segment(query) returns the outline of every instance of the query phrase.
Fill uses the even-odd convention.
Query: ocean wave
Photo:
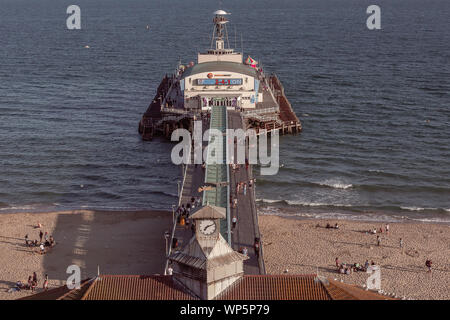
[[[264,208],[260,208],[258,211],[258,215],[273,215],[287,218],[314,219],[320,219],[324,220],[328,219],[341,220],[364,221],[375,222],[405,222],[438,223],[450,224],[450,219],[446,218],[434,217],[429,218],[394,215],[372,213],[360,214],[329,212],[289,212],[279,208],[269,206]]]
[[[438,208],[430,208],[414,207],[407,207],[401,206],[400,208],[404,210],[412,211],[416,211],[433,210],[438,210]]]
[[[329,180],[325,180],[327,181],[317,183],[320,185],[337,189],[346,189],[351,188],[354,186],[351,184],[347,184],[339,181]]]
[[[297,200],[287,200],[281,199],[277,200],[273,199],[256,199],[257,202],[272,204],[278,203],[282,204],[286,204],[292,206],[298,206],[317,207],[321,206],[332,207],[352,207],[352,205],[348,204],[335,204],[327,203],[309,202],[305,202]]]
[[[353,184],[342,182],[338,180],[326,180],[322,182],[303,181],[299,180],[291,181],[280,181],[266,180],[259,178],[256,183],[261,186],[267,185],[274,186],[272,185],[284,186],[288,186],[292,185],[300,187],[329,188],[346,190],[345,189],[353,188],[354,186]]]
[[[299,200],[269,199],[257,199],[256,201],[263,204],[272,205],[279,205],[291,207],[302,207],[329,208],[347,210],[364,213],[377,211],[379,213],[386,212],[423,212],[423,214],[427,214],[431,212],[438,214],[446,214],[450,212],[450,208],[426,208],[410,206],[378,205],[360,204],[348,204],[336,203],[314,202],[303,201]]]
[[[426,207],[428,208],[421,207],[417,207],[411,206],[413,207],[404,206],[399,207],[403,210],[410,211],[419,211],[417,212],[426,211],[431,211],[446,212],[444,213],[450,212],[450,208],[438,208]]]
[[[0,208],[0,211],[12,212],[23,211],[31,211],[38,210],[41,206],[41,208],[45,206],[44,205],[34,204],[32,205],[7,205],[3,207]]]

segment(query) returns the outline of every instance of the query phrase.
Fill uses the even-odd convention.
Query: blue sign
[[[236,85],[242,85],[243,81],[242,80],[244,79],[223,79],[217,78],[219,79],[198,79],[197,82],[198,85],[213,85],[220,86],[227,85],[225,86]]]

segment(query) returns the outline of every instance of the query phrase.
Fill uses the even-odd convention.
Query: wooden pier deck
[[[243,163],[235,169],[230,171],[230,194],[233,199],[237,197],[237,207],[231,209],[231,217],[237,217],[237,222],[236,227],[232,229],[232,246],[234,250],[239,250],[245,246],[248,250],[249,259],[244,262],[244,274],[265,274],[265,268],[261,244],[258,256],[253,249],[255,237],[262,239],[259,228],[256,206],[255,189],[255,184],[253,183],[252,187],[248,187],[245,195],[242,190],[237,193],[237,183],[242,182],[248,183],[253,178],[252,165],[248,164],[248,169]],[[235,111],[228,111],[229,129],[243,129],[243,119],[240,113]],[[234,149],[236,150],[236,144]]]

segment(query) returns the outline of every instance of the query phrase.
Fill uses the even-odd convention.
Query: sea
[[[182,178],[181,168],[172,164],[169,156],[174,144],[160,137],[146,142],[138,135],[138,122],[150,103],[163,76],[173,73],[178,63],[196,62],[196,54],[210,47],[213,12],[219,8],[230,12],[228,30],[230,46],[258,61],[267,74],[276,73],[284,85],[286,94],[303,125],[302,133],[280,137],[280,169],[276,176],[260,176],[256,170],[256,194],[259,213],[294,217],[341,218],[380,221],[416,221],[450,223],[450,2],[446,0],[313,0],[229,0],[225,1],[199,0],[0,0],[0,213],[57,211],[79,209],[115,210],[170,209],[177,201],[177,187]],[[73,4],[80,6],[81,30],[69,30],[66,24],[68,7]],[[380,30],[369,30],[366,23],[370,15],[366,9],[375,3],[381,10]]]

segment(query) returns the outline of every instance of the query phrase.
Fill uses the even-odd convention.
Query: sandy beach
[[[366,230],[382,227],[382,223],[338,220],[302,220],[265,215],[259,217],[260,230],[262,234],[264,255],[267,273],[272,274],[282,273],[287,269],[290,274],[308,274],[317,273],[328,278],[342,280],[346,283],[362,286],[369,275],[364,272],[358,272],[348,275],[337,274],[335,263],[336,256],[341,262],[365,264],[366,259],[372,260],[381,267],[381,289],[386,292],[393,293],[399,296],[414,299],[450,299],[450,226],[438,224],[414,223],[390,223],[389,235],[382,234],[381,246],[377,246],[376,235],[366,234]],[[433,263],[432,273],[427,273],[425,262],[429,257]],[[325,228],[327,223],[334,224],[339,223],[339,230]],[[404,242],[403,254],[398,241],[401,237]]]
[[[65,271],[69,265],[75,264],[81,267],[82,279],[97,275],[97,265],[101,274],[151,274],[164,273],[164,254],[165,248],[164,231],[171,230],[172,216],[170,212],[152,211],[122,212],[111,212],[78,210],[74,211],[47,213],[24,213],[0,214],[0,299],[15,299],[31,294],[28,290],[11,293],[6,292],[19,280],[26,283],[29,276],[36,272],[39,280],[37,293],[42,291],[43,277],[48,274],[50,288],[64,284],[68,276]],[[30,240],[39,239],[39,230],[47,232],[55,238],[57,245],[44,255],[38,253],[39,249],[26,247],[24,237],[27,233]],[[38,223],[42,224],[42,229],[34,228]]]
[[[314,273],[351,284],[364,285],[368,276],[365,272],[357,272],[350,275],[342,275],[336,272],[335,257],[346,263],[363,263],[367,259],[381,266],[381,286],[384,291],[413,299],[450,299],[450,226],[437,224],[391,223],[389,235],[383,233],[381,246],[377,246],[376,235],[366,234],[366,230],[382,227],[382,223],[341,220],[302,220],[266,215],[259,218],[267,274],[279,274],[286,271],[292,274],[310,274]],[[36,271],[39,281],[37,293],[42,291],[42,280],[45,274],[49,275],[49,288],[64,285],[67,278],[66,268],[74,263],[81,267],[83,279],[97,275],[97,265],[101,274],[154,274],[163,273],[165,244],[163,233],[171,228],[171,213],[158,211],[118,212],[107,212],[79,210],[73,211],[46,213],[17,213],[0,215],[0,299],[15,299],[31,294],[31,291],[7,292],[18,280],[26,282],[29,275]],[[38,249],[25,246],[24,235],[28,234],[31,240],[38,239],[39,230],[46,231],[55,238],[57,245],[44,255],[39,254]],[[428,257],[433,261],[433,272],[428,274],[424,263]],[[337,222],[340,226],[339,230],[324,228],[328,222],[333,225]],[[403,252],[398,243],[401,237],[404,242]],[[41,229],[34,227],[39,223],[43,224]]]

